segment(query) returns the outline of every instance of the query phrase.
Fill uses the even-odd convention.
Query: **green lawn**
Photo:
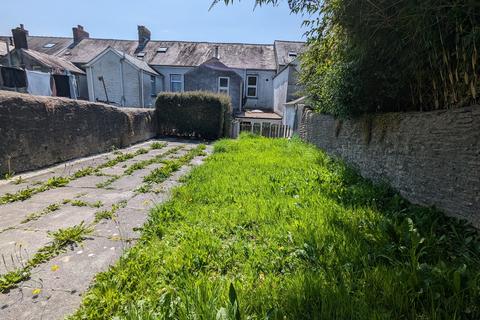
[[[273,140],[243,136],[241,140],[226,140],[215,143],[215,152],[203,166],[196,168],[170,202],[153,210],[149,222],[144,229],[142,240],[109,271],[98,276],[95,284],[85,297],[83,305],[72,319],[107,319],[115,316],[119,319],[402,319],[478,319],[480,315],[480,241],[478,233],[456,220],[447,218],[434,210],[411,205],[385,187],[372,185],[341,163],[333,160],[320,151],[297,140]]]

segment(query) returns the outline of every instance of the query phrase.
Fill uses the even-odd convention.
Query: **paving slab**
[[[81,302],[82,295],[88,288],[97,273],[107,270],[138,238],[151,208],[168,200],[172,189],[180,184],[178,180],[195,166],[200,165],[205,157],[201,156],[181,168],[163,183],[154,186],[155,192],[139,193],[135,191],[143,182],[143,177],[163,164],[153,164],[128,176],[123,176],[107,188],[99,188],[95,186],[111,177],[91,175],[77,179],[65,187],[49,190],[35,195],[26,201],[0,206],[0,254],[18,256],[17,260],[0,268],[0,274],[19,267],[38,250],[49,243],[48,231],[53,231],[77,225],[83,222],[90,224],[94,227],[92,234],[78,247],[69,248],[58,256],[32,269],[30,279],[18,285],[18,287],[0,295],[0,319],[61,319],[75,310]],[[112,167],[111,172],[124,173],[125,168],[139,161],[148,160],[177,146],[185,147],[168,158],[181,156],[197,145],[196,142],[168,140],[168,147],[153,150]],[[79,168],[100,164],[115,156],[111,153],[94,158],[82,160],[45,170],[35,175],[27,174],[29,181],[69,172],[74,172]],[[29,214],[43,210],[52,203],[60,203],[65,199],[77,199],[89,203],[102,202],[101,208],[83,207],[76,207],[69,204],[62,204],[59,210],[43,215],[36,220],[25,223],[20,223]],[[115,218],[110,220],[95,221],[95,212],[112,209],[112,205],[124,202],[125,206],[115,211]],[[141,147],[147,148],[153,141],[135,146],[121,152],[133,152]],[[0,194],[6,190],[13,190],[10,184],[2,183],[0,187]],[[207,152],[211,152],[211,147],[207,147]],[[2,232],[3,228],[10,228]],[[18,252],[21,246],[23,251]]]
[[[42,231],[11,229],[0,234],[0,274],[4,274],[10,271],[13,271],[24,266],[29,259],[42,247],[49,243],[51,241],[46,232]]]
[[[23,224],[23,229],[48,232],[49,231],[56,231],[59,229],[63,229],[76,226],[82,223],[89,224],[95,220],[95,213],[101,210],[104,210],[104,207],[99,208],[83,207],[76,207],[66,204],[57,211],[52,212],[40,218],[40,219]]]

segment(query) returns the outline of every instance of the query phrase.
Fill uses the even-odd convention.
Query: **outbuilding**
[[[145,62],[111,47],[108,47],[85,65],[87,74],[88,84],[89,100],[108,103],[128,107],[153,107],[155,103],[155,99],[158,93],[163,91],[163,76],[154,70]]]

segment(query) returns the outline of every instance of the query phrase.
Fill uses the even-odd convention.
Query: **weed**
[[[98,172],[98,168],[88,167],[83,169],[82,169],[75,172],[72,176],[72,180],[81,178],[87,176],[96,174]]]
[[[158,142],[154,142],[150,145],[150,149],[154,150],[156,149],[160,149],[164,148],[167,144],[163,142],[160,142],[156,141]]]
[[[84,207],[99,208],[104,205],[103,204],[101,201],[99,201],[92,203],[87,202],[83,200],[75,199],[73,200],[69,199],[65,199],[64,201],[63,199],[63,204],[70,204],[71,206],[80,207]]]
[[[48,205],[45,209],[42,210],[42,211],[30,214],[23,220],[20,222],[23,224],[27,223],[31,221],[37,220],[42,217],[49,214],[50,213],[59,210],[61,205],[59,203],[56,203]]]
[[[71,227],[63,229],[60,229],[56,231],[47,233],[54,239],[53,243],[58,247],[64,247],[71,244],[77,244],[83,241],[86,235],[94,231],[83,222],[81,224]]]
[[[14,184],[17,185],[24,183],[26,180],[24,179],[20,176],[14,180]]]
[[[9,180],[14,177],[15,173],[16,172],[9,172],[4,174],[4,178],[5,180]]]
[[[125,207],[127,205],[127,201],[122,201],[111,206],[113,207],[109,210],[104,210],[100,211],[95,214],[95,223],[97,223],[101,221],[102,220],[113,220],[115,217],[116,212],[120,209]]]
[[[106,181],[96,184],[96,187],[99,188],[105,188],[109,186],[114,182],[121,178],[121,176],[119,175],[113,175],[113,176],[106,180]]]

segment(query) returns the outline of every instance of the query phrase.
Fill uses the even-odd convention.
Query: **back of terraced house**
[[[272,44],[224,43],[152,40],[150,31],[144,26],[138,26],[138,40],[102,39],[94,38],[80,25],[72,29],[72,37],[29,36],[28,32],[22,25],[12,30],[13,36],[0,36],[0,64],[2,68],[21,68],[41,72],[46,68],[54,73],[75,74],[75,98],[125,107],[136,107],[145,108],[154,107],[156,96],[162,92],[208,91],[230,95],[232,103],[233,114],[243,121],[260,121],[267,120],[272,123],[287,124],[285,104],[299,98],[301,90],[296,77],[299,70],[298,56],[305,50],[305,42],[276,41]],[[18,54],[25,49],[38,56],[49,57],[72,67],[73,71],[69,72],[47,65],[41,60],[34,66],[27,64],[24,58]],[[3,85],[3,89],[29,92],[28,88],[15,88]],[[20,58],[12,60],[12,56]]]

